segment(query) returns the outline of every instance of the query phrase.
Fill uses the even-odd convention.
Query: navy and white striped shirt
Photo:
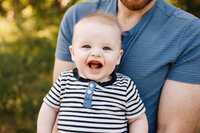
[[[122,74],[118,73],[111,73],[112,80],[103,83],[99,83],[86,79],[81,78],[78,74],[77,69],[62,72],[58,79],[54,84],[48,94],[44,98],[44,102],[51,106],[55,108],[59,108],[58,123],[58,132],[127,132],[127,120],[130,119],[135,118],[145,112],[144,105],[139,95],[135,85],[133,81],[128,77]]]

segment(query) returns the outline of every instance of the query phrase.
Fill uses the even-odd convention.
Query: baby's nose
[[[100,57],[101,55],[101,51],[97,48],[93,49],[92,48],[92,52],[91,55],[96,57]]]

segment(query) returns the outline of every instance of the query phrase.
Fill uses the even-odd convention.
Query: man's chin
[[[138,2],[134,2],[134,0],[130,1],[126,0],[120,0],[123,5],[130,10],[134,11],[138,11],[143,9],[152,1],[154,0],[141,0]]]

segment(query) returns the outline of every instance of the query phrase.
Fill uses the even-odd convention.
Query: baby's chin
[[[100,83],[105,82],[106,82],[111,80],[111,76],[108,75],[107,77],[103,77],[99,78],[98,77],[94,75],[95,76],[90,76],[88,79],[92,80],[96,82],[102,82]]]
[[[110,80],[111,80],[111,76],[110,75],[104,76],[99,75],[91,73],[83,74],[79,73],[79,76],[85,79],[87,79],[97,82],[106,82]]]

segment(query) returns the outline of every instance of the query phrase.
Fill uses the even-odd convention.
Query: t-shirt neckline
[[[78,71],[78,69],[76,68],[73,69],[73,74],[76,79],[82,82],[91,82],[92,81],[97,83],[98,85],[103,86],[111,85],[115,82],[117,77],[115,72],[112,72],[110,76],[112,77],[112,79],[106,82],[97,82],[89,79],[85,79],[85,78],[79,76]]]
[[[139,28],[143,25],[148,22],[148,19],[149,21],[154,11],[157,4],[158,4],[159,0],[156,0],[156,1],[150,10],[146,12],[139,22],[133,27],[131,29],[127,31],[122,32],[122,35],[125,36],[130,35],[138,31]],[[116,16],[117,14],[117,4],[118,0],[117,0],[113,3],[115,4],[114,7],[116,7],[112,9],[115,9],[113,11],[113,15]]]

